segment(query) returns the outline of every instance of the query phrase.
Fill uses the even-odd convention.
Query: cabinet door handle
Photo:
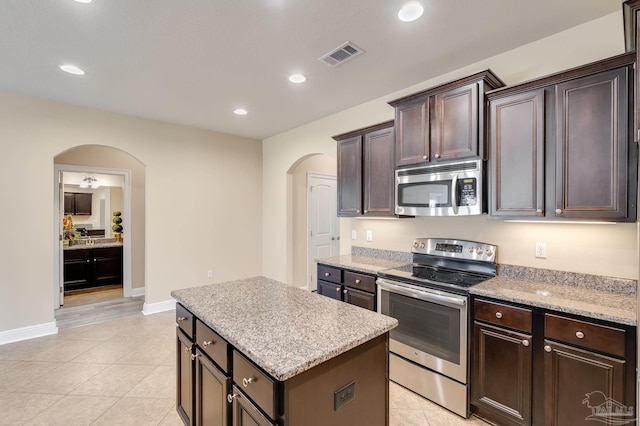
[[[213,344],[215,342],[211,341],[203,341],[203,347],[206,347]]]
[[[357,284],[361,283],[361,280],[360,279],[356,279],[355,282]]]
[[[257,379],[251,377],[249,378],[244,378],[242,379],[242,383],[244,387],[247,387]]]
[[[345,288],[343,291],[344,294],[347,294],[348,292],[347,288],[346,290]]]
[[[227,401],[230,403],[232,403],[234,399],[238,397],[240,395],[236,394],[228,394],[227,397]]]
[[[331,237],[331,240],[334,241],[335,239],[335,237]]]
[[[428,158],[427,155],[423,155],[422,158],[425,160]]]
[[[496,318],[500,319],[504,316],[503,315],[502,313],[498,311],[498,313],[497,311],[495,315],[496,317]]]
[[[336,292],[340,292],[341,290],[341,289],[339,286],[337,289],[336,287]]]
[[[552,349],[549,345],[545,345],[544,348],[545,351],[547,352],[551,352],[552,350]]]
[[[536,214],[542,214],[543,212],[543,210],[539,208],[539,209],[536,210]]]
[[[437,159],[441,158],[440,157],[440,154],[438,153],[437,153],[433,156]]]
[[[189,347],[185,347],[184,349],[186,353],[187,353],[191,352],[191,348]]]
[[[526,347],[528,347],[530,343],[529,341],[525,339],[525,340],[522,341],[522,345]]]
[[[561,214],[563,213],[562,209],[556,209],[555,212],[557,214]]]
[[[583,332],[579,331],[576,332],[576,337],[580,339],[583,339],[585,336]]]
[[[90,263],[90,260],[88,259],[87,258],[86,263]]]
[[[192,354],[191,356],[191,360],[193,361],[199,356],[201,355],[197,353],[196,354]]]
[[[179,322],[184,321],[188,318],[184,317],[177,317],[177,321]]]

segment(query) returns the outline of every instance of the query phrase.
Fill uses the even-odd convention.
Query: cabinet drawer
[[[372,293],[375,293],[376,288],[375,277],[368,275],[346,271],[344,273],[344,284],[350,287],[355,288]]]
[[[198,319],[196,319],[196,342],[201,349],[225,372],[229,372],[230,370],[228,350],[229,347],[226,341],[215,332]]]
[[[527,332],[532,332],[532,310],[491,302],[480,300],[474,300],[475,319]]]
[[[545,314],[545,337],[551,339],[614,355],[620,357],[625,357],[625,330],[614,328],[562,317],[550,314]]]
[[[235,350],[233,352],[233,381],[272,419],[277,419],[278,415],[277,404],[277,382],[272,379],[251,362]]]
[[[194,319],[193,315],[185,308],[181,304],[176,304],[176,321],[178,325],[185,333],[190,339],[194,339]]]
[[[323,280],[332,282],[340,284],[342,283],[342,270],[340,269],[322,265],[318,265],[318,273],[317,278]]]

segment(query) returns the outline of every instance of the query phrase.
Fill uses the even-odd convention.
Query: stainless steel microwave
[[[441,164],[436,164],[396,170],[395,213],[399,215],[412,216],[450,216],[479,215],[487,211],[483,193],[483,160],[470,160]]]

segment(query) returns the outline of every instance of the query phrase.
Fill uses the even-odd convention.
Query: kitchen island
[[[333,425],[388,425],[388,331],[397,326],[397,320],[295,288],[264,277],[256,277],[247,279],[175,291],[171,294],[177,301],[178,341],[178,383],[177,408],[185,424],[226,424]]]

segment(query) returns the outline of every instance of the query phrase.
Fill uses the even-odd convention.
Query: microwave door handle
[[[452,190],[451,198],[452,196],[452,203],[453,213],[457,215],[458,213],[457,190],[458,176],[454,175],[452,183],[452,187],[451,192]]]

